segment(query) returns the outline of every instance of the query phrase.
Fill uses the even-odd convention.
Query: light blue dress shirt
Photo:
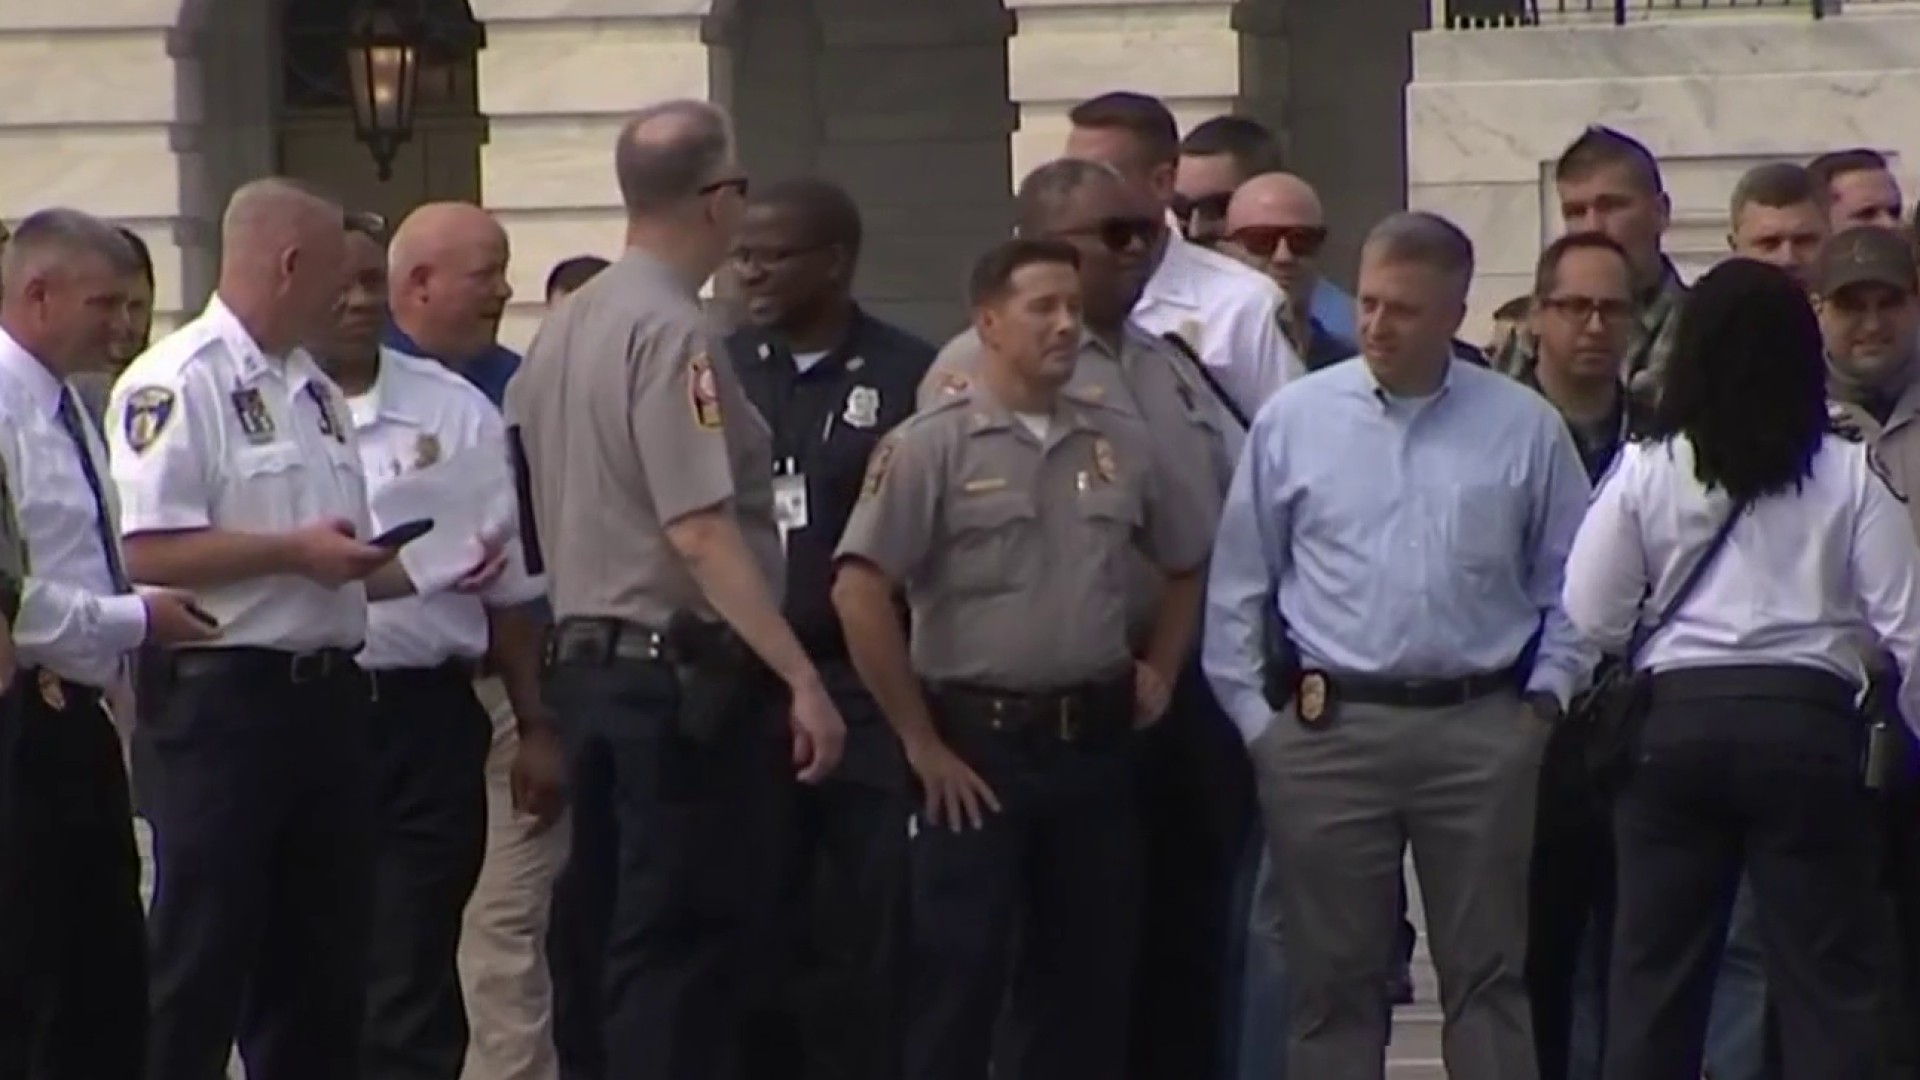
[[[1309,314],[1333,335],[1352,342],[1357,336],[1354,298],[1347,292],[1331,282],[1323,279],[1316,284],[1309,302]]]
[[[1594,657],[1559,608],[1564,565],[1588,501],[1590,484],[1563,421],[1538,394],[1490,370],[1454,361],[1438,394],[1419,399],[1393,398],[1381,388],[1362,359],[1335,365],[1288,384],[1258,413],[1239,461],[1219,528],[1210,570],[1203,642],[1203,666],[1221,702],[1249,741],[1265,730],[1273,715],[1261,692],[1264,630],[1274,611],[1307,668],[1409,678],[1446,678],[1511,667],[1538,633],[1542,634],[1527,689],[1551,692],[1564,704],[1590,671]]]

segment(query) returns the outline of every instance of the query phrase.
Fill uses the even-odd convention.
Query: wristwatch
[[[1525,703],[1541,721],[1549,724],[1557,722],[1562,718],[1564,711],[1556,695],[1545,691],[1534,691],[1526,694],[1524,698]]]

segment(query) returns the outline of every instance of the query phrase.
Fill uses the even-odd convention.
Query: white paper
[[[400,549],[399,560],[421,595],[447,588],[481,564],[487,540],[510,541],[518,534],[518,505],[505,441],[494,440],[454,454],[444,460],[385,482],[369,498],[375,536],[400,524],[422,518],[432,519],[434,529]]]

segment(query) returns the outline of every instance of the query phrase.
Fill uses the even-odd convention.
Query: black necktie
[[[70,388],[62,387],[58,412],[61,425],[74,443],[84,477],[92,495],[96,509],[96,532],[105,552],[111,579],[116,592],[123,594],[131,590],[118,547],[101,478],[94,461],[85,432],[85,423],[77,397]]]

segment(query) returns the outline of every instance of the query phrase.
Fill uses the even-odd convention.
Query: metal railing
[[[1837,12],[1843,3],[1858,4],[1863,0],[1446,0],[1446,27],[1456,29],[1489,28],[1567,23],[1595,23],[1619,25],[1671,15],[1800,9],[1817,19]]]

